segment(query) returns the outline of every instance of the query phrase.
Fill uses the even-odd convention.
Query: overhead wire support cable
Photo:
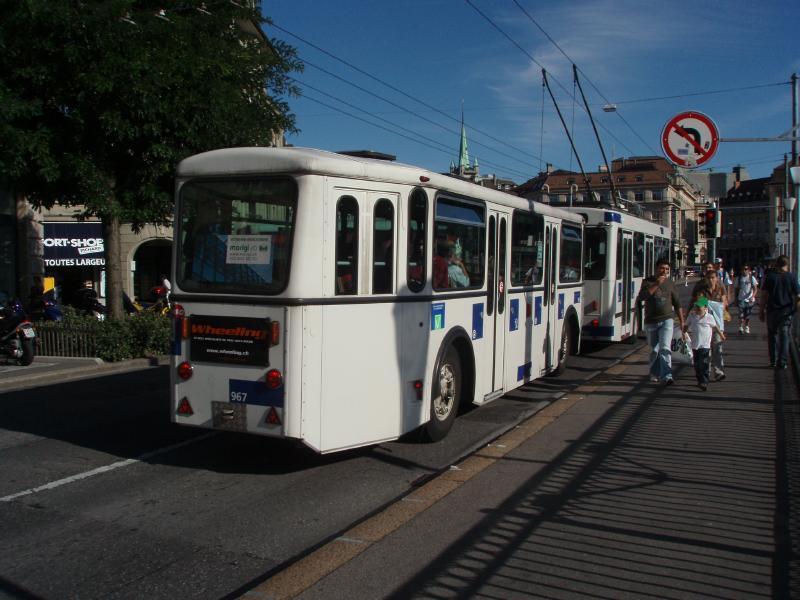
[[[324,54],[403,96],[420,104],[428,109],[433,111],[454,122],[459,123],[458,119],[410,94],[354,65],[294,33],[272,22],[271,26],[293,37]],[[538,158],[528,151],[518,148],[483,131],[473,126],[471,130],[484,136],[491,140],[525,155],[529,155]]]
[[[598,143],[604,162],[608,176],[612,198],[612,204],[618,204],[617,191],[614,183],[614,179],[604,149],[588,103],[579,79],[577,66],[573,63],[573,67],[574,81],[579,91],[583,101]]]
[[[589,196],[594,199],[593,193],[591,189],[591,185],[583,167],[582,162],[579,156],[562,114],[549,85],[547,78],[547,73],[545,69],[542,70],[543,81],[551,98],[569,140],[573,152],[580,167]]]

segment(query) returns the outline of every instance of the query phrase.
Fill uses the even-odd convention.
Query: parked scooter
[[[0,357],[15,361],[22,366],[30,365],[34,361],[36,335],[35,331],[18,299],[9,299],[0,309]]]
[[[99,302],[97,294],[91,286],[91,282],[87,282],[84,287],[76,291],[73,303],[74,306],[79,313],[94,317],[101,321],[105,319],[106,308],[103,304]]]

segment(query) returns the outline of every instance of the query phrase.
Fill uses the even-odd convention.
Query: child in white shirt
[[[711,344],[714,333],[717,332],[722,340],[725,340],[725,334],[719,328],[715,318],[708,312],[708,301],[706,297],[701,295],[695,302],[686,322],[685,331],[688,330],[691,340],[695,372],[700,390],[706,391],[709,380],[709,360]]]

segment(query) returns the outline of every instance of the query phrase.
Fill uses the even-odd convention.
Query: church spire
[[[462,102],[461,136],[460,143],[458,168],[459,172],[463,174],[465,170],[470,169],[466,132],[464,122],[464,117],[463,100]]]

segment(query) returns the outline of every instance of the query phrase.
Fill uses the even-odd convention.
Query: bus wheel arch
[[[474,400],[474,358],[471,343],[465,331],[461,327],[452,329],[441,343],[431,376],[428,420],[421,429],[423,440],[434,442],[443,439],[449,432],[466,399]]]
[[[573,307],[569,307],[565,316],[561,339],[557,352],[557,364],[553,372],[554,375],[559,375],[563,373],[566,368],[568,362],[569,356],[577,354],[580,341],[580,328],[577,313]]]

